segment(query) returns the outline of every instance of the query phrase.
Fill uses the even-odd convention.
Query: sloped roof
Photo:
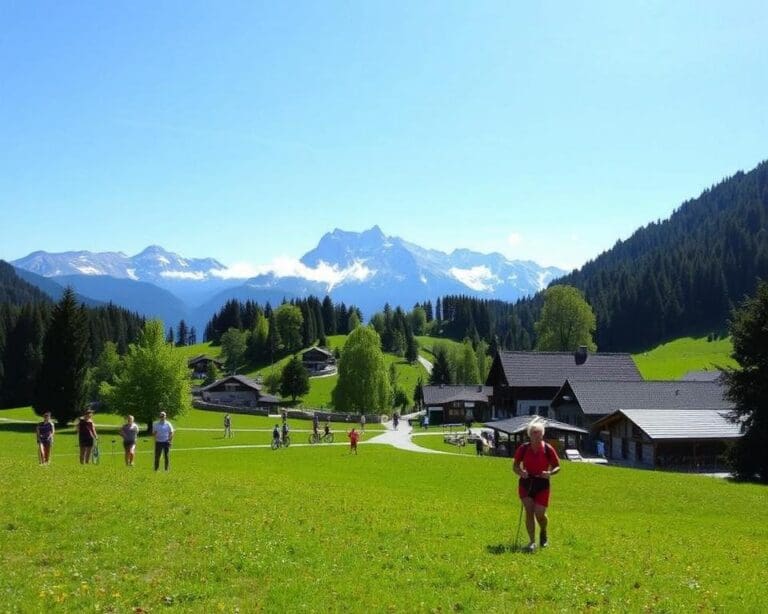
[[[260,399],[261,398],[269,395],[261,394],[262,387],[254,380],[242,375],[231,375],[220,379],[202,388],[201,391],[208,391],[213,389],[228,381],[234,380],[242,384],[247,387],[259,392]]]
[[[701,439],[722,439],[737,438],[742,435],[740,423],[731,422],[728,418],[730,412],[721,410],[657,409],[621,409],[595,423],[594,427],[597,428],[620,417],[624,416],[654,440]]]
[[[621,408],[630,407],[641,409],[714,409],[729,410],[734,405],[723,397],[724,389],[717,382],[695,381],[618,381],[572,380],[568,379],[553,400],[552,406],[556,407],[563,403],[569,388],[585,415],[607,415]]]
[[[502,368],[508,386],[527,387],[560,387],[566,379],[587,379],[619,381],[641,381],[642,377],[629,353],[588,353],[584,354],[564,352],[516,352],[500,351],[497,356]]]
[[[196,363],[202,360],[208,360],[220,365],[224,363],[222,360],[210,357],[204,354],[200,354],[188,359],[188,366],[191,366]]]
[[[302,352],[302,356],[310,352],[316,351],[326,356],[327,357],[333,357],[333,353],[325,349],[315,346],[312,347]]]
[[[484,426],[508,434],[516,434],[525,432],[529,424],[536,416],[518,416],[508,419],[484,423]],[[588,434],[587,430],[569,424],[546,418],[539,417],[537,418],[545,423],[545,429],[553,429],[584,434]]]
[[[493,390],[492,386],[474,385],[429,385],[423,386],[424,402],[425,405],[441,405],[450,402],[458,401],[479,402],[488,402]]]
[[[685,374],[680,380],[687,381],[707,381],[709,382],[718,380],[718,379],[723,373],[719,370],[705,370],[701,371],[690,371]]]

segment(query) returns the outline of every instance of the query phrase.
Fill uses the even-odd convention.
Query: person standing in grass
[[[43,421],[37,424],[36,429],[36,433],[38,448],[38,453],[39,463],[47,465],[50,461],[50,455],[55,429],[54,425],[51,421],[51,416],[50,412],[43,412]]]
[[[224,438],[232,438],[231,421],[231,416],[227,413],[224,417]]]
[[[544,441],[544,422],[536,417],[528,426],[527,431],[530,442],[520,446],[515,452],[513,470],[519,477],[518,493],[526,513],[526,527],[529,537],[529,543],[525,551],[532,554],[536,548],[535,525],[537,521],[540,528],[540,547],[548,547],[548,519],[546,514],[550,495],[550,477],[558,473],[560,468],[559,459],[554,448]]]
[[[360,430],[363,434],[365,432],[366,418],[365,414],[361,412],[360,419]]]
[[[124,453],[126,466],[134,466],[135,450],[139,429],[138,425],[136,424],[132,415],[127,415],[125,424],[121,428],[119,432],[123,440]]]
[[[158,421],[153,424],[153,434],[155,442],[154,471],[159,469],[160,456],[163,455],[164,459],[164,467],[165,471],[169,471],[169,454],[172,441],[174,434],[174,429],[171,423],[167,421],[165,412],[160,412]]]
[[[358,431],[353,426],[348,435],[350,442],[350,455],[353,451],[356,456],[357,454],[357,446],[360,435]]]
[[[95,443],[98,437],[92,418],[93,414],[93,410],[87,410],[83,416],[79,418],[78,427],[78,437],[80,453],[79,455],[81,464],[90,464],[92,451]]]

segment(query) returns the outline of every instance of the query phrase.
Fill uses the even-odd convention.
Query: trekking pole
[[[516,552],[520,550],[519,540],[519,536],[522,522],[523,508],[522,499],[521,501],[519,517],[515,539],[514,544],[514,548]]]

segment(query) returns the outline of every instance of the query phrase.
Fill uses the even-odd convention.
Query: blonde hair
[[[530,438],[533,431],[536,430],[540,431],[543,435],[545,431],[545,423],[540,417],[535,417],[528,425],[526,430],[529,438]]]

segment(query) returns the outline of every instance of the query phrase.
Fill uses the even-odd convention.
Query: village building
[[[532,419],[529,415],[523,415],[502,420],[484,423],[484,427],[493,430],[495,454],[501,456],[513,456],[518,446],[528,441],[527,428]],[[578,450],[582,449],[584,440],[588,434],[588,430],[551,419],[544,418],[545,434],[545,441],[551,444],[562,458],[566,451],[571,449]]]
[[[204,378],[206,375],[210,364],[212,363],[219,369],[223,368],[224,362],[221,360],[209,357],[203,354],[201,354],[187,360],[188,366],[192,371],[192,377],[196,379]]]
[[[597,379],[605,381],[642,381],[642,377],[629,353],[591,353],[583,346],[575,352],[533,352],[499,351],[494,359],[486,383],[494,389],[491,398],[491,419],[503,419],[518,416],[533,415],[550,416],[550,403],[566,381],[570,379]]]
[[[642,409],[620,409],[602,418],[595,423],[594,428],[607,435],[607,456],[611,461],[647,468],[716,472],[727,470],[724,455],[729,447],[742,436],[741,424],[733,420],[731,411],[712,409],[668,409],[646,408]]]
[[[302,362],[304,366],[308,371],[310,375],[315,375],[333,373],[336,371],[335,360],[333,353],[323,348],[314,346],[302,353]]]
[[[231,375],[218,380],[211,384],[200,389],[201,397],[203,401],[214,404],[254,408],[259,407],[276,408],[281,400],[264,392],[261,385],[246,376],[238,375]]]
[[[469,420],[476,421],[484,421],[492,419],[489,399],[493,391],[492,387],[480,385],[428,385],[423,387],[424,406],[429,416],[429,423],[433,425],[438,424],[463,424]]]
[[[597,420],[622,408],[689,409],[704,409],[727,410],[732,409],[732,404],[724,398],[722,386],[713,381],[653,381],[649,380],[637,381],[616,381],[568,379],[556,393],[551,403],[551,411],[554,418],[563,422],[590,429]]]

